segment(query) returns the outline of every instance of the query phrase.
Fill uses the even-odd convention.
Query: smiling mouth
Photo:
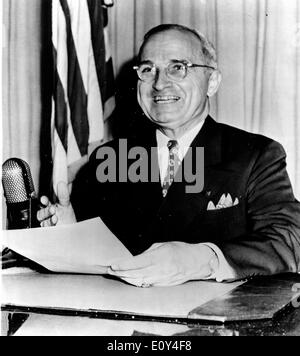
[[[153,101],[157,104],[168,104],[178,102],[176,101],[180,100],[180,97],[172,95],[168,95],[166,96],[155,96],[153,97]]]

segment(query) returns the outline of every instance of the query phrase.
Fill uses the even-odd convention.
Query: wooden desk
[[[183,318],[179,319],[165,317],[148,319],[148,321],[142,316],[112,312],[108,313],[90,312],[80,313],[80,310],[54,309],[28,307],[6,304],[2,306],[3,314],[3,320],[8,319],[6,330],[2,330],[2,334],[19,335],[91,335],[114,336],[145,335],[157,335],[164,336],[175,335],[179,336],[210,335],[300,335],[300,309],[296,308],[299,304],[297,299],[293,306],[291,305],[273,319],[247,322],[228,322],[224,324]],[[252,309],[256,309],[255,316],[260,309],[267,317],[272,303],[277,307],[281,302],[280,295],[282,295],[284,304],[294,282],[300,282],[300,275],[286,275],[279,277],[280,285],[276,286],[276,278],[271,277],[267,279],[256,279],[248,284],[236,288],[227,295],[220,296],[205,306],[200,308],[200,312],[204,309],[209,312],[212,308],[220,311],[225,310],[225,315],[232,304],[234,312],[239,308],[243,311],[249,308],[249,304],[238,302],[251,300],[256,302],[263,298],[262,307],[254,304]],[[90,276],[84,279],[85,286],[89,285]],[[140,296],[148,291],[138,290]],[[239,288],[245,287],[246,295]],[[24,284],[20,286],[24,289]],[[193,312],[198,311],[198,307]],[[42,297],[39,301],[43,301]]]

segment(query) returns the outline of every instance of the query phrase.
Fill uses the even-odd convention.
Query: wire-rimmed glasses
[[[214,70],[217,69],[209,65],[195,64],[188,61],[180,61],[174,60],[169,63],[166,68],[165,72],[168,78],[175,81],[179,81],[185,78],[188,72],[188,68],[196,67],[207,68]],[[151,82],[155,79],[157,75],[158,68],[153,62],[147,61],[133,67],[134,71],[135,69],[140,80],[147,82]]]

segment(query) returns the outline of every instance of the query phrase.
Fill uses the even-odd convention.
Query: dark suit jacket
[[[77,195],[76,214],[82,219],[99,215],[107,225],[130,250],[134,254],[140,253],[156,242],[173,241],[183,241],[189,243],[212,242],[222,250],[227,260],[237,273],[238,278],[287,272],[296,272],[300,270],[300,204],[295,199],[286,170],[285,152],[280,144],[263,136],[253,134],[216,122],[208,116],[200,132],[192,143],[191,148],[204,147],[205,166],[204,171],[204,189],[199,193],[187,194],[185,190],[186,182],[172,184],[166,197],[162,197],[160,182],[152,183],[99,183],[96,178],[96,169],[100,162],[96,157],[96,151],[91,157],[88,169],[88,175],[84,174],[74,187],[75,196],[80,189],[82,195]],[[151,148],[156,146],[155,130],[151,130],[145,135],[128,139],[128,149],[135,146],[144,146],[149,153]],[[239,198],[239,205],[219,210],[206,210],[210,200],[216,205],[223,193],[229,193],[233,199]],[[115,149],[118,158],[118,140],[105,145]],[[82,190],[83,185],[88,187],[88,191]]]

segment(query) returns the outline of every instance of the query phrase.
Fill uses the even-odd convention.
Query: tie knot
[[[177,147],[178,146],[178,142],[175,140],[169,140],[167,144],[168,149],[171,150]]]

